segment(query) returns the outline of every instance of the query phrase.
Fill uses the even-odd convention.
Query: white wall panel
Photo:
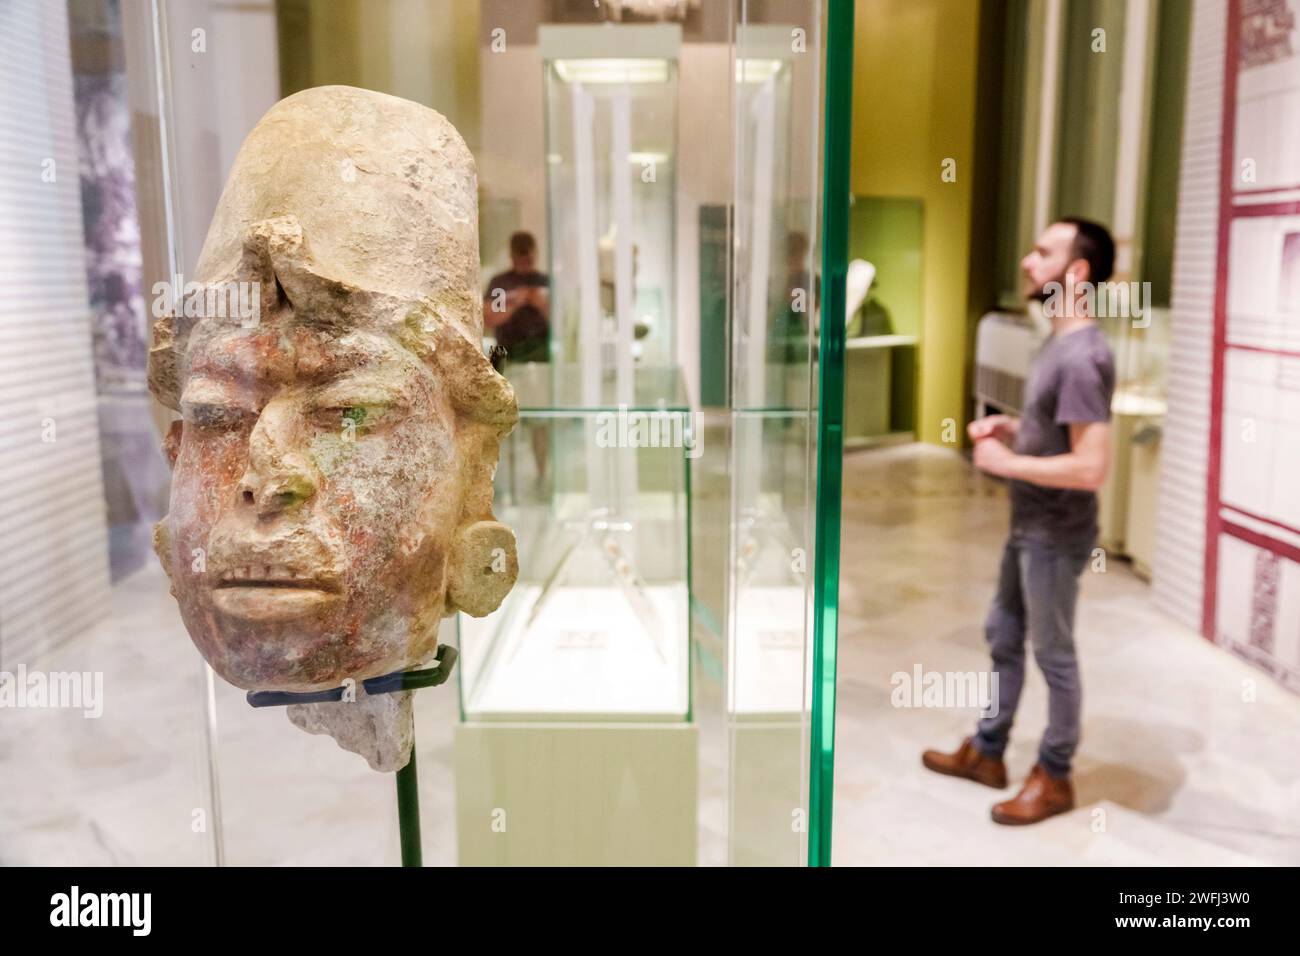
[[[108,590],[107,546],[87,296],[66,4],[10,0],[0,5],[0,489],[0,666],[37,665],[40,653],[82,631],[105,612]]]
[[[1172,329],[1168,371],[1168,408],[1163,439],[1156,556],[1153,571],[1153,597],[1163,610],[1189,626],[1200,629],[1204,593],[1205,513],[1218,229],[1220,157],[1225,42],[1227,22],[1226,0],[1196,0],[1193,14],[1173,278]]]

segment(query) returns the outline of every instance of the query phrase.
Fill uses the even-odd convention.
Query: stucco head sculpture
[[[492,483],[500,443],[518,416],[512,391],[481,351],[476,180],[472,156],[452,125],[434,110],[383,94],[341,86],[303,91],[276,104],[251,131],[236,159],[201,252],[196,279],[203,291],[157,324],[150,364],[150,386],[161,403],[181,413],[166,441],[174,469],[169,515],[156,528],[156,546],[193,642],[220,677],[243,689],[302,692],[331,688],[427,663],[435,653],[439,621],[459,609],[480,617],[498,607],[518,573],[513,534],[492,515]],[[290,709],[294,722],[364,754],[377,769],[397,769],[409,749],[409,692],[370,698],[358,689],[358,702],[299,705]],[[239,310],[212,306],[229,301],[252,307]]]

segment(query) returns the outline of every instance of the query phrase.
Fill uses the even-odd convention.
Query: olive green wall
[[[1172,282],[1183,130],[1192,13],[1190,6],[1177,0],[1161,0],[1157,25],[1158,44],[1156,57],[1154,101],[1152,106],[1147,198],[1141,255],[1140,277],[1152,283],[1152,305],[1168,308],[1172,303]]]
[[[479,0],[276,0],[282,93],[285,97],[301,89],[328,84],[351,85],[381,91],[423,103],[446,115],[473,151],[478,149],[481,138],[479,60]]]
[[[856,195],[919,198],[924,202],[924,233],[916,430],[921,441],[942,443],[945,419],[953,419],[960,444],[967,407],[967,339],[974,140],[981,0],[856,0],[851,191]],[[941,165],[948,157],[956,161],[956,181],[943,182]]]

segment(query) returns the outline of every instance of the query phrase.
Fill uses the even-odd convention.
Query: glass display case
[[[539,27],[538,43],[545,70],[548,216],[552,310],[552,354],[560,361],[580,364],[585,369],[612,367],[625,371],[638,362],[661,366],[674,361],[675,269],[677,59],[682,40],[679,24],[628,24],[612,30],[600,25],[550,25]]]
[[[515,532],[521,557],[519,580],[502,606],[487,618],[458,617],[461,710],[466,720],[686,720],[690,709],[689,664],[689,455],[699,448],[679,375],[671,370],[638,369],[637,394],[630,405],[583,406],[576,395],[551,386],[546,365],[530,364],[512,368],[510,376],[520,402],[520,423],[507,441],[497,473],[496,513]],[[577,370],[558,366],[556,382],[581,383]]]
[[[816,519],[814,475],[806,450],[817,447],[817,348],[823,320],[821,279],[816,268],[819,164],[798,145],[819,139],[818,116],[805,99],[818,83],[796,41],[802,32],[819,24],[749,23],[737,28],[736,79],[737,193],[730,422],[731,530],[728,546],[727,665],[725,700],[733,776],[730,859],[738,864],[793,864],[806,856],[807,783],[813,758],[807,743],[815,673],[809,611],[814,604],[813,523]]]
[[[0,799],[0,863],[391,865],[423,858],[424,864],[829,864],[840,420],[823,396],[842,387],[842,326],[823,337],[822,306],[843,311],[844,241],[823,243],[825,182],[845,183],[848,142],[822,119],[829,46],[844,65],[852,29],[826,30],[829,2],[660,4],[609,20],[609,5],[528,0],[260,0],[242,5],[181,0],[120,6],[123,81],[102,85],[128,123],[108,126],[133,173],[134,206],[117,208],[116,236],[136,235],[136,291],[109,310],[82,298],[48,306],[80,317],[59,326],[61,375],[28,379],[21,442],[56,421],[58,442],[37,443],[23,503],[76,472],[80,502],[31,517],[5,511],[0,536],[7,553],[51,558],[37,569],[75,583],[64,607],[12,567],[0,581],[0,663],[6,671],[98,673],[104,684],[102,717],[32,710],[0,718]],[[460,320],[492,326],[493,284],[513,271],[542,273],[519,282],[547,325],[543,361],[493,353],[489,327],[483,349],[513,388],[520,415],[491,476],[494,518],[513,532],[519,574],[500,606],[478,618],[461,611],[435,624],[440,656],[389,676],[412,692],[412,759],[393,775],[248,696],[203,663],[147,542],[167,499],[175,414],[148,397],[144,362],[159,289],[190,282],[241,145],[274,104],[300,91],[332,85],[385,93],[439,111],[458,131],[475,166],[476,219],[456,222],[465,246],[477,245],[480,300]],[[60,231],[90,185],[61,175],[35,217],[44,240],[69,257],[46,286],[78,290],[87,251]],[[127,342],[118,325],[140,331],[140,349],[118,348],[108,383],[134,382],[132,426],[106,413],[92,374],[92,342]],[[58,118],[41,149],[61,157],[83,108],[63,85],[38,82],[28,91],[37,113]],[[328,201],[342,203],[373,167],[318,161]],[[450,225],[414,216],[392,225],[392,256]],[[399,617],[411,592],[457,586],[446,569],[412,572],[392,605]],[[69,50],[67,20],[42,13],[53,52]],[[366,226],[362,210],[338,220],[340,249]],[[396,532],[331,515],[356,540]],[[384,404],[368,398],[343,407],[353,426]],[[835,130],[848,126],[847,101],[827,95]],[[374,495],[392,495],[406,474],[374,478]],[[329,706],[348,707],[347,685],[325,690]],[[519,233],[530,233],[535,258],[515,256]],[[285,485],[276,506],[313,492]],[[436,366],[440,345],[411,353]]]
[[[1099,495],[1099,542],[1113,553],[1127,555],[1138,574],[1149,580],[1155,557],[1157,499],[1163,429],[1167,409],[1166,378],[1172,315],[1170,310],[1149,305],[1141,318],[1105,318],[1101,320],[1115,358],[1116,384],[1112,404],[1112,469]]]
[[[677,371],[636,366],[630,402],[616,402],[620,376],[614,367],[585,382],[580,367],[530,363],[507,369],[520,404],[520,421],[504,448],[496,477],[496,514],[515,531],[520,553],[520,576],[501,608],[482,619],[458,616],[460,719],[454,735],[458,858],[461,865],[586,863],[614,865],[631,858],[648,864],[693,865],[697,859],[699,735],[691,714],[690,599],[691,464],[705,450]],[[504,809],[510,823],[503,832],[481,825]],[[518,755],[545,751],[556,762],[539,764]],[[594,383],[593,404],[583,401]]]
[[[1162,417],[1166,410],[1166,380],[1171,318],[1170,309],[1150,306],[1144,315],[1136,319],[1107,317],[1100,320],[1115,358],[1116,382],[1113,409],[1117,414]]]

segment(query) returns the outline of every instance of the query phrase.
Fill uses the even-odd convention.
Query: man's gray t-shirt
[[[1068,453],[1071,449],[1070,424],[1109,421],[1115,378],[1113,358],[1100,327],[1094,322],[1080,329],[1048,339],[1034,360],[1026,386],[1019,431],[1012,450],[1019,454],[1045,457]],[[1097,496],[1091,491],[1049,488],[1013,479],[1010,489],[1013,534],[1066,547],[1090,548],[1097,536]]]

